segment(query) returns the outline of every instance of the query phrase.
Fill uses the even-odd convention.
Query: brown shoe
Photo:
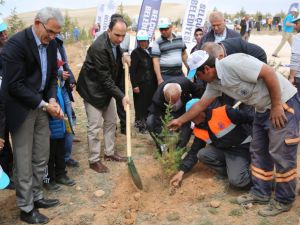
[[[104,156],[104,160],[109,161],[124,162],[128,161],[127,160],[127,158],[125,157],[121,157],[123,156],[117,155],[119,154],[115,152],[114,154],[109,156],[105,155]]]
[[[105,165],[100,162],[102,161],[97,161],[99,162],[91,163],[90,163],[89,167],[93,170],[99,173],[105,173],[109,172],[109,170]]]

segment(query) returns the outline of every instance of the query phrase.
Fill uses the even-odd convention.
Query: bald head
[[[226,28],[225,21],[224,17],[222,13],[218,11],[213,11],[209,16],[209,21],[213,30],[215,34],[220,35],[224,32],[225,28]]]
[[[169,83],[165,85],[163,90],[165,101],[173,105],[174,104],[178,101],[181,95],[182,89],[181,91],[181,86],[177,83]]]
[[[214,56],[216,58],[221,59],[225,57],[225,55],[223,47],[219,44],[212,42],[206,42],[202,45],[201,50],[205,50],[208,54]]]

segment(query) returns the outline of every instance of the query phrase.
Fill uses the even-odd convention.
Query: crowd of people
[[[184,176],[199,160],[214,170],[221,176],[228,179],[231,185],[251,192],[237,197],[237,202],[242,205],[250,203],[269,204],[257,212],[262,216],[274,216],[290,210],[296,197],[297,165],[297,149],[299,138],[300,98],[297,93],[300,85],[299,60],[299,35],[296,36],[292,45],[291,68],[289,80],[274,71],[267,63],[267,55],[260,46],[248,42],[251,28],[248,17],[241,21],[241,29],[240,33],[226,27],[224,15],[216,10],[209,15],[211,30],[205,33],[205,29],[199,27],[193,32],[196,44],[189,53],[181,35],[174,34],[171,21],[167,18],[161,18],[158,22],[160,36],[150,44],[150,38],[146,30],[138,30],[136,37],[137,47],[129,54],[129,36],[124,18],[118,14],[112,14],[108,31],[98,32],[92,45],[88,48],[85,60],[76,80],[68,63],[67,55],[60,32],[64,24],[63,16],[58,9],[47,7],[38,11],[34,20],[33,25],[8,38],[6,24],[0,20],[0,86],[0,175],[3,170],[10,178],[10,189],[15,189],[21,220],[30,224],[47,223],[50,219],[38,211],[39,208],[48,208],[56,206],[61,202],[57,199],[45,199],[43,189],[50,191],[60,191],[60,185],[73,186],[77,182],[67,175],[66,167],[79,167],[79,162],[71,158],[74,137],[75,113],[72,107],[73,97],[72,92],[76,89],[83,101],[87,119],[87,140],[89,168],[97,173],[108,173],[109,169],[103,161],[126,162],[126,157],[119,155],[115,148],[118,115],[120,120],[120,132],[126,135],[126,115],[124,110],[130,102],[124,92],[125,78],[124,63],[129,64],[135,111],[135,126],[138,132],[150,135],[161,154],[165,151],[160,135],[162,128],[162,119],[169,104],[173,118],[168,127],[173,130],[179,130],[179,139],[176,146],[187,151],[177,174],[171,178],[170,185],[177,187],[181,185]],[[289,16],[289,22],[282,26],[290,26],[300,32],[300,18],[297,18],[293,7]],[[100,135],[103,129],[104,155],[102,159]],[[187,147],[193,133],[194,139],[190,149]],[[188,72],[187,77],[183,71],[183,64]],[[12,147],[10,143],[9,133],[11,137]]]

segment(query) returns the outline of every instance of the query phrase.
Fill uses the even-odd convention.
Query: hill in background
[[[67,12],[70,17],[75,20],[76,19],[80,27],[89,28],[92,26],[95,20],[96,16],[96,6],[92,8],[80,9],[61,9],[64,14]],[[184,16],[185,6],[181,4],[177,4],[167,3],[166,4],[162,3],[160,11],[160,17],[168,17],[172,20],[175,20]],[[131,18],[134,17],[139,14],[140,9],[141,5],[123,5],[124,7],[124,12],[128,14]],[[24,22],[26,26],[31,25],[33,22],[34,16],[35,18],[36,11],[31,11],[33,12],[22,13],[18,14],[19,16]]]

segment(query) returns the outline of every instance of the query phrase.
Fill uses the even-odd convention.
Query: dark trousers
[[[244,144],[234,147],[230,148],[222,149],[217,148],[212,145],[208,145],[204,148],[199,151],[197,155],[198,159],[202,162],[210,167],[220,174],[224,176],[228,176],[229,183],[234,186],[240,188],[248,186],[251,182],[251,177],[249,167],[250,163],[249,142],[248,144]]]
[[[160,134],[162,130],[162,122],[159,116],[157,116],[153,114],[149,114],[146,121],[148,130],[156,135],[157,138],[158,136],[158,134]],[[181,127],[179,137],[179,142],[177,143],[177,147],[182,148],[186,147],[187,144],[191,136],[192,132],[192,131],[190,127],[190,122],[189,122],[187,123],[186,123]]]
[[[274,165],[275,167],[275,200],[285,204],[292,203],[295,199],[296,184],[297,176],[296,172],[297,168],[297,149],[298,143],[287,145],[285,142],[286,139],[295,138],[299,137],[300,100],[297,94],[287,102],[288,106],[294,109],[295,114],[284,112],[288,120],[283,129],[274,129],[269,118],[270,114],[269,110],[264,113],[256,113],[253,125],[253,139],[250,146],[251,159],[252,163],[252,174],[253,186],[250,191],[257,196],[265,196],[270,197],[272,193],[272,188],[274,180]]]
[[[117,112],[120,122],[120,126],[121,130],[122,131],[126,132],[126,113],[124,109],[124,107],[122,103],[122,100],[117,100],[116,98],[116,102]],[[122,79],[121,81],[117,83],[117,85],[124,94],[125,92],[125,80]],[[124,78],[124,75],[123,76]]]
[[[13,154],[9,138],[9,133],[7,129],[5,131],[5,136],[4,141],[5,139],[4,147],[0,152],[0,164],[4,172],[10,177],[12,176],[13,166]]]
[[[64,158],[65,154],[64,143],[65,145],[65,138],[60,138],[62,139],[50,139],[50,153],[48,165],[48,179],[49,177],[52,182],[55,178],[60,176],[66,174],[66,166]]]

